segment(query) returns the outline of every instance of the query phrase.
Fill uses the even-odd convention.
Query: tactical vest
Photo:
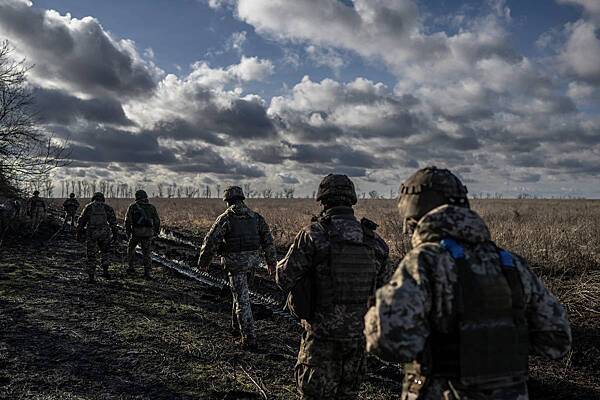
[[[105,206],[103,203],[93,202],[90,206],[90,214],[88,226],[92,229],[100,229],[108,226],[108,218]]]
[[[224,239],[226,244],[223,246],[224,253],[237,253],[245,251],[252,251],[259,250],[261,242],[258,227],[258,222],[257,218],[250,216],[240,216],[231,214],[228,220],[230,228]]]
[[[151,228],[154,226],[154,222],[152,218],[148,215],[148,211],[139,204],[134,202],[133,217],[133,227],[147,227]]]
[[[31,201],[31,209],[34,210],[41,209],[45,209],[45,205],[44,201],[40,198],[32,198]]]
[[[369,298],[375,293],[376,265],[375,250],[368,244],[369,238],[375,234],[361,223],[363,234],[363,242],[357,242],[346,240],[329,219],[323,218],[318,221],[327,233],[329,240],[326,269],[321,270],[317,269],[314,281],[315,288],[314,303],[315,311],[329,312],[333,310],[334,305],[344,305],[366,310]]]
[[[456,314],[456,325],[450,333],[433,332],[430,339],[433,375],[459,379],[465,385],[485,384],[508,377],[521,378],[527,375],[528,371],[529,339],[522,282],[511,254],[499,248],[498,253],[502,272],[495,275],[481,275],[473,272],[465,256],[463,247],[452,239],[445,239],[440,243],[451,255],[457,265],[458,279],[454,307]]]

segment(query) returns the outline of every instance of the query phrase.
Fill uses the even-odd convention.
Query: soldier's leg
[[[342,367],[342,377],[337,392],[337,399],[354,399],[358,398],[358,393],[366,372],[366,365],[365,342],[362,340],[352,340],[341,344],[344,350],[340,353],[344,355]]]
[[[132,273],[134,272],[134,266],[135,254],[136,254],[135,250],[139,242],[138,238],[132,235],[129,240],[127,252],[128,266],[127,272]]]
[[[251,309],[247,277],[246,273],[230,273],[229,275],[233,298],[233,302],[237,319],[243,342],[252,345],[256,344],[256,339],[253,315]]]
[[[304,332],[303,334],[297,361],[295,368],[295,377],[297,389],[301,399],[311,400],[322,399],[335,399],[336,394],[341,376],[341,367],[335,342],[316,338],[310,333]]]
[[[103,272],[104,277],[108,278],[110,277],[109,272],[110,259],[111,249],[111,241],[112,237],[110,235],[106,235],[99,239],[98,242],[101,254],[101,265]]]
[[[151,254],[151,250],[152,238],[145,238],[140,241],[143,256],[144,272],[145,277],[149,278],[152,266]]]
[[[86,267],[90,283],[93,282],[95,278],[95,272],[97,261],[98,249],[99,251],[97,240],[92,238],[88,237],[86,241],[86,252],[87,258]]]

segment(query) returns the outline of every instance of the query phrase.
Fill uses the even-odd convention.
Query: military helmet
[[[68,196],[71,198],[75,198],[75,193],[72,193]]]
[[[148,195],[146,191],[142,190],[137,190],[135,193],[135,199],[138,200],[148,199]]]
[[[242,188],[238,186],[231,186],[227,188],[226,188],[223,195],[223,201],[242,200],[246,199],[245,198]]]
[[[103,193],[101,192],[95,192],[92,197],[92,201],[99,201],[103,202],[105,201],[105,197]]]
[[[318,189],[316,200],[321,202],[325,199],[333,197],[344,198],[350,201],[352,205],[357,204],[357,196],[354,184],[347,175],[337,174],[328,174],[321,182]]]
[[[437,207],[446,204],[469,207],[469,203],[467,197],[467,188],[454,174],[447,169],[442,169],[434,166],[430,166],[419,170],[402,183],[400,189],[400,197],[398,207],[405,220],[405,224],[410,219],[417,221],[430,211]]]
[[[36,190],[33,192],[33,196],[39,196],[40,192],[37,190]]]

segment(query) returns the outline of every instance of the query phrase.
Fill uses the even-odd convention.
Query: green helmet
[[[244,200],[245,198],[242,188],[238,186],[231,186],[227,188],[226,188],[223,195],[223,201]]]
[[[148,195],[147,195],[146,191],[142,190],[137,190],[135,193],[135,199],[138,200],[148,199]]]
[[[40,192],[37,190],[36,190],[33,192],[33,196],[39,196]]]
[[[357,204],[357,196],[354,184],[347,175],[335,174],[328,174],[321,182],[318,189],[316,200],[321,202],[326,199],[334,197],[348,199],[352,205]]]
[[[103,193],[101,192],[95,192],[92,197],[92,201],[99,201],[103,202],[105,201],[105,197]]]
[[[467,195],[467,189],[460,180],[460,179],[447,169],[440,169],[434,166],[430,166],[419,170],[402,183],[400,189],[400,197],[398,206],[400,213],[404,218],[405,232],[409,231],[407,225],[414,224],[430,211],[440,206],[447,204],[469,207]]]
[[[75,193],[72,193],[68,196],[71,198],[75,198]]]

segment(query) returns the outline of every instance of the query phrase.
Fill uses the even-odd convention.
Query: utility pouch
[[[313,280],[311,275],[306,275],[297,282],[288,295],[285,306],[289,311],[293,315],[297,318],[303,320],[310,320],[314,310],[313,303],[314,287]]]

